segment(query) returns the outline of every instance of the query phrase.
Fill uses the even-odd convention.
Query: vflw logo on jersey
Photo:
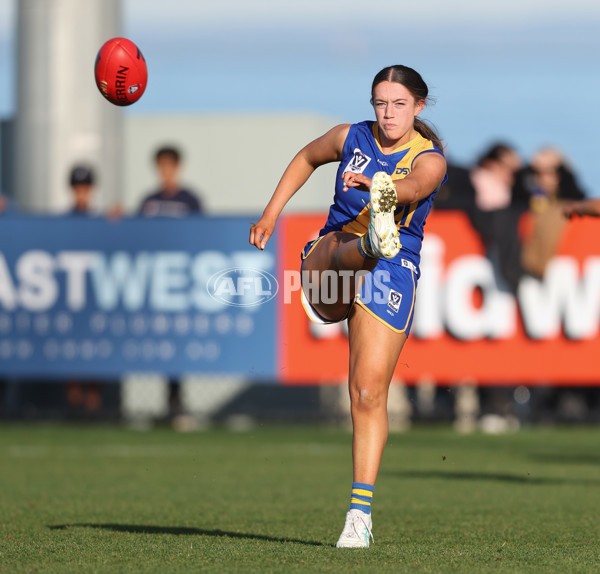
[[[344,173],[349,171],[353,173],[363,173],[368,164],[370,163],[371,159],[358,148],[355,148],[353,156],[346,167]]]

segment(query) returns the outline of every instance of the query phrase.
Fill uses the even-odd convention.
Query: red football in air
[[[100,49],[97,56],[95,66],[95,75],[96,85],[104,97],[112,103],[119,106],[125,106],[135,103],[144,93],[147,83],[147,66],[143,56],[137,45],[125,38],[111,38]]]

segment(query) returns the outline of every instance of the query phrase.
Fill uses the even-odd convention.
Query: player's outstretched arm
[[[442,182],[446,172],[446,162],[443,156],[438,153],[427,153],[420,156],[415,160],[411,173],[403,179],[397,180],[393,180],[397,190],[398,204],[409,204],[422,199],[430,195]],[[343,174],[343,178],[346,188],[351,187],[356,187],[364,190],[368,190],[371,184],[371,178],[359,173],[347,172]]]
[[[340,160],[345,140],[349,129],[349,125],[338,125],[300,150],[288,166],[274,192],[259,221],[252,226],[250,232],[249,243],[264,251],[269,239],[273,233],[277,219],[284,207],[291,198],[305,183],[316,168],[327,163]]]
[[[563,213],[567,218],[571,218],[574,216],[585,216],[600,217],[600,199],[594,199],[566,202],[562,209]]]

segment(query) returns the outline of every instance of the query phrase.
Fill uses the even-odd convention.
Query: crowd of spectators
[[[556,252],[568,218],[580,216],[600,216],[600,199],[587,199],[569,162],[559,150],[551,148],[540,149],[526,162],[511,144],[497,142],[485,149],[472,165],[465,166],[449,161],[447,182],[438,193],[434,205],[435,210],[458,210],[466,213],[474,229],[478,234],[496,271],[500,287],[516,292],[521,278],[526,275],[541,279],[548,263]],[[155,189],[148,190],[132,215],[144,217],[182,217],[204,213],[202,196],[182,183],[182,153],[176,146],[164,146],[157,149],[152,159],[157,177]],[[71,202],[67,214],[74,217],[100,216],[95,204],[98,175],[91,165],[82,163],[73,166],[66,178],[70,192]],[[70,411],[78,416],[87,416],[102,409],[105,386],[91,381],[66,381],[66,400]],[[182,413],[179,381],[173,377],[169,382],[169,416],[175,418]],[[13,201],[0,192],[0,215],[19,214]],[[125,214],[121,207],[115,206],[105,212],[107,216],[119,217]],[[525,218],[530,225],[521,225]]]
[[[498,274],[499,284],[515,293],[521,279],[525,274],[541,279],[548,263],[556,252],[568,217],[579,214],[593,214],[595,201],[585,201],[585,194],[567,160],[561,152],[552,148],[543,148],[536,152],[526,163],[514,147],[504,142],[497,142],[484,151],[474,165],[465,167],[450,162],[448,168],[448,181],[439,192],[434,205],[436,209],[457,209],[466,212],[474,228],[478,233]],[[524,214],[529,220],[529,226],[521,225]]]

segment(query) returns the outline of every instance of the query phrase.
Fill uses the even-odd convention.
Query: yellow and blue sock
[[[350,510],[355,509],[361,510],[367,514],[371,514],[371,506],[374,489],[374,485],[363,483],[356,483],[352,483],[352,489],[350,505]]]
[[[368,231],[367,233],[360,237],[358,244],[358,249],[361,255],[366,258],[371,259],[376,259],[377,257],[373,252],[371,243]]]

